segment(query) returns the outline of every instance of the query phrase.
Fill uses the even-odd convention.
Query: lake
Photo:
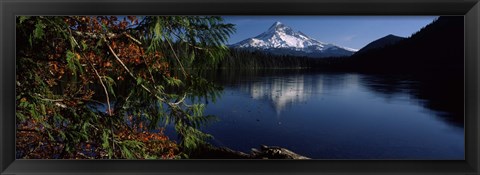
[[[205,114],[218,116],[219,121],[210,124],[201,130],[214,136],[212,143],[217,146],[223,146],[248,153],[253,148],[259,148],[260,144],[283,147],[305,156],[317,159],[464,159],[463,94],[463,78],[432,73],[419,75],[411,75],[399,74],[395,75],[328,72],[297,70],[265,70],[229,71],[221,70],[209,76],[210,79],[224,88],[215,102],[208,100]]]

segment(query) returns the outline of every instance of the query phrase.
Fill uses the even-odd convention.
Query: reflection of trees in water
[[[410,75],[402,75],[396,74],[384,75],[368,75],[362,76],[361,82],[364,86],[386,98],[390,98],[396,94],[407,94],[416,99],[422,106],[439,113],[436,115],[440,117],[444,120],[459,127],[463,127],[464,121],[464,92],[463,77],[460,73],[456,75],[452,74],[436,72],[435,73],[429,72],[431,73],[418,73]]]
[[[360,83],[365,87],[387,99],[390,99],[397,95],[406,94],[413,98],[421,105],[430,110],[437,112],[437,116],[446,121],[459,127],[463,127],[464,118],[463,85],[463,74],[451,74],[452,71],[445,71],[441,73],[436,72],[408,74],[364,74],[359,77],[357,73],[322,72],[307,70],[282,70],[234,69],[232,70],[219,70],[216,72],[212,72],[207,76],[218,84],[239,88],[244,92],[248,93],[255,99],[267,100],[274,107],[278,114],[287,107],[293,104],[298,103],[306,102],[312,94],[318,94],[325,93]]]
[[[334,73],[322,73],[305,70],[223,70],[216,74],[214,79],[221,84],[238,88],[242,91],[249,94],[254,99],[267,101],[274,108],[278,115],[286,108],[291,105],[305,102],[314,94],[318,94],[337,89],[341,89],[346,86],[353,84],[357,84],[358,79],[356,74]]]
[[[362,76],[362,84],[368,87],[381,95],[386,98],[391,98],[397,94],[404,93],[410,93],[411,91],[411,85],[417,83],[419,83],[412,80],[411,81],[411,77],[403,75],[364,75],[366,76]]]

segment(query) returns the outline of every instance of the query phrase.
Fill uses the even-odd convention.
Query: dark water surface
[[[202,129],[215,137],[211,142],[218,146],[224,146],[249,153],[252,148],[258,148],[260,144],[284,147],[305,156],[317,159],[464,159],[463,96],[463,80],[433,73],[425,75],[384,75],[349,73],[316,72],[296,70],[279,70],[275,71],[259,71],[219,72],[210,77],[214,82],[224,87],[220,97],[214,102],[208,103],[205,113],[217,116],[220,120]]]

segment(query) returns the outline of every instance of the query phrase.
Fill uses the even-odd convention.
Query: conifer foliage
[[[170,159],[188,156],[189,152],[205,142],[211,136],[200,131],[200,127],[216,117],[203,115],[204,104],[192,97],[203,95],[209,98],[215,98],[221,89],[196,75],[195,71],[200,70],[207,65],[216,65],[228,51],[225,43],[234,30],[234,26],[223,22],[222,18],[213,16],[148,16],[144,17],[128,16],[18,16],[16,28],[17,47],[16,62],[16,88],[17,158],[116,159]],[[164,125],[173,125],[179,137],[178,144],[163,134]],[[192,88],[199,86],[203,88]]]

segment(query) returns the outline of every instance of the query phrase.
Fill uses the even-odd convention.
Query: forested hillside
[[[403,70],[407,71],[418,70],[449,69],[463,69],[464,39],[464,21],[463,16],[442,16],[433,22],[412,35],[412,36],[397,43],[381,49],[374,49],[352,56],[351,61],[349,65],[352,69],[368,71]]]

